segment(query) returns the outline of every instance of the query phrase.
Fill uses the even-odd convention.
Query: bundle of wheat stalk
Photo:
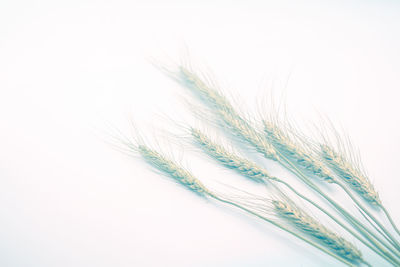
[[[285,124],[270,114],[265,114],[258,125],[254,119],[243,116],[215,85],[208,78],[197,73],[186,63],[173,70],[168,70],[167,74],[191,92],[193,96],[202,100],[204,110],[213,114],[217,126],[224,132],[229,133],[223,137],[233,138],[248,150],[256,151],[266,158],[278,163],[299,178],[315,197],[322,199],[332,210],[302,193],[285,179],[271,175],[263,166],[252,161],[244,155],[240,154],[233,147],[229,148],[216,141],[200,130],[190,126],[185,128],[188,135],[200,149],[223,166],[232,170],[258,183],[272,185],[280,197],[273,195],[269,198],[257,197],[257,203],[253,201],[255,194],[249,194],[244,197],[236,198],[228,193],[217,192],[208,188],[193,174],[178,164],[174,160],[151,148],[142,141],[123,140],[123,144],[129,149],[136,152],[148,163],[161,172],[169,176],[196,194],[221,202],[241,210],[271,224],[287,233],[296,237],[329,256],[348,266],[370,265],[365,257],[376,255],[392,266],[400,266],[400,245],[398,240],[400,233],[378,194],[357,161],[342,152],[351,148],[343,148],[337,149],[325,139],[319,141],[308,138],[299,138],[300,134],[292,127],[284,127]],[[361,218],[333,199],[314,178],[318,178],[332,185],[336,185],[347,194],[361,214]],[[354,244],[307,213],[307,207],[315,208],[327,220],[356,240]],[[304,201],[304,207],[296,204],[286,192]],[[374,207],[378,207],[385,215],[377,217]],[[362,254],[356,245],[365,248],[367,253]],[[387,219],[392,230],[381,220]],[[204,125],[211,120],[203,120]]]

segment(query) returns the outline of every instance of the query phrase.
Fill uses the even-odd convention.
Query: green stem
[[[363,262],[366,266],[371,267],[373,266],[369,263],[365,261],[362,261],[362,264]]]
[[[366,216],[368,215],[366,215],[359,209],[360,214],[364,217],[364,218],[377,232],[383,236],[385,236],[385,235],[372,221],[371,223],[371,219]],[[391,241],[391,240],[386,237],[385,239],[389,241],[388,242],[394,246],[394,245]]]
[[[399,236],[400,235],[400,231],[397,227],[389,213],[385,207],[381,204],[380,207],[385,214],[391,224],[393,228],[396,232]]]
[[[396,262],[395,266],[400,266],[397,259],[392,256],[394,255],[392,255],[382,248],[380,244],[382,244],[387,248],[393,253],[397,256],[397,252],[395,251],[390,247],[382,240],[371,232],[370,230],[362,225],[350,215],[350,216],[344,213],[341,214],[353,225],[354,229],[355,228],[370,242],[377,248],[381,250],[384,254],[391,258],[395,262]],[[380,242],[381,243],[377,243],[376,240]]]
[[[337,181],[335,183],[340,186],[353,201],[367,216],[371,218],[376,225],[383,231],[390,240],[387,240],[390,242],[391,239],[391,241],[395,244],[393,244],[396,249],[399,250],[400,246],[400,245],[397,240],[393,238],[393,237],[387,230],[374,215],[367,210],[354,196],[346,186],[345,186],[341,183]],[[384,234],[383,236],[386,238]]]

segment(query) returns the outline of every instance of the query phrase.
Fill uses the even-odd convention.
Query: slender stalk
[[[348,216],[345,214],[343,214],[348,221],[367,239],[375,246],[378,248],[382,248],[380,244],[382,244],[388,249],[395,255],[398,257],[398,253],[389,246],[381,239],[375,235],[367,228],[362,225],[357,221],[355,221],[353,217]],[[399,261],[395,258],[389,253],[383,249],[381,249],[384,253],[390,257],[396,262],[398,262]],[[379,229],[377,229],[374,225],[374,229],[378,231],[379,233]],[[369,219],[363,213],[364,218]],[[394,266],[400,266],[400,264],[396,263],[398,264]],[[377,243],[376,240],[380,242],[380,243]]]
[[[340,186],[353,201],[363,212],[375,222],[386,235],[394,244],[393,244],[396,249],[400,250],[400,245],[398,242],[388,231],[373,214],[368,211],[354,196],[346,186],[345,186],[341,183],[337,181],[336,184]],[[383,235],[384,237],[386,236],[384,235]]]
[[[368,216],[366,215],[359,209],[360,213],[364,218],[372,227],[376,231],[383,236],[385,236],[385,234],[372,222],[370,218],[366,217]],[[394,246],[390,239],[388,240],[387,236],[385,239],[393,246]]]
[[[400,235],[400,231],[394,222],[392,218],[386,208],[382,205],[380,205],[380,207],[385,214],[391,224],[393,228],[396,232],[399,236]]]

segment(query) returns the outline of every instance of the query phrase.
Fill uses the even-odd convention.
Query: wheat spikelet
[[[221,145],[217,144],[199,130],[191,127],[190,131],[192,136],[196,141],[210,156],[214,158],[220,162],[225,166],[229,168],[234,169],[241,174],[254,180],[258,182],[262,182],[266,179],[276,179],[270,176],[264,169],[258,166],[252,162],[244,158],[238,156],[234,153],[229,151]]]
[[[184,85],[196,93],[200,95],[217,114],[224,123],[229,128],[240,138],[248,142],[260,153],[266,157],[277,161],[279,158],[274,148],[267,142],[266,138],[252,127],[248,121],[238,114],[228,100],[214,88],[208,85],[197,75],[181,65],[179,75]]]
[[[284,202],[276,200],[273,200],[272,203],[275,211],[278,215],[294,225],[301,230],[319,240],[323,243],[338,255],[351,261],[363,261],[361,252],[352,244],[328,229],[312,217],[307,214],[301,210],[293,204],[288,204]]]
[[[287,157],[298,165],[302,167],[310,172],[315,175],[330,183],[334,182],[334,178],[332,173],[323,163],[323,162],[313,156],[311,152],[308,151],[295,141],[287,134],[282,130],[274,123],[263,120],[264,130],[268,140],[274,145],[274,147]]]
[[[373,186],[367,177],[359,168],[357,168],[343,156],[334,151],[330,146],[326,145],[321,145],[322,156],[332,169],[346,182],[358,193],[366,200],[370,203],[377,205],[382,205],[378,194],[375,190]]]
[[[189,189],[197,193],[205,195],[206,194],[211,194],[211,192],[196,178],[188,171],[178,165],[174,162],[168,159],[158,152],[149,148],[144,145],[139,145],[137,148],[141,156],[150,164],[162,172],[168,175]]]

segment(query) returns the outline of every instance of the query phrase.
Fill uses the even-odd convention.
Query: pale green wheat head
[[[372,184],[367,177],[360,168],[358,168],[348,160],[347,160],[345,156],[338,154],[334,149],[327,145],[321,145],[321,154],[323,158],[334,171],[354,190],[367,201],[372,204],[379,205],[381,204],[381,199],[380,201],[379,195]]]
[[[230,151],[222,145],[218,144],[205,134],[199,130],[195,128],[190,128],[191,135],[204,151],[219,162],[226,167],[230,168],[247,177],[255,181],[259,182],[263,182],[270,179],[276,179],[269,175],[266,170],[260,167],[254,163],[244,158],[237,155],[237,153]]]
[[[160,153],[156,151],[151,149],[144,145],[139,145],[137,148],[139,153],[148,163],[158,170],[171,177],[178,182],[183,185],[187,188],[197,193],[204,195],[211,194],[209,190],[196,178],[188,171],[173,161],[167,158]]]

